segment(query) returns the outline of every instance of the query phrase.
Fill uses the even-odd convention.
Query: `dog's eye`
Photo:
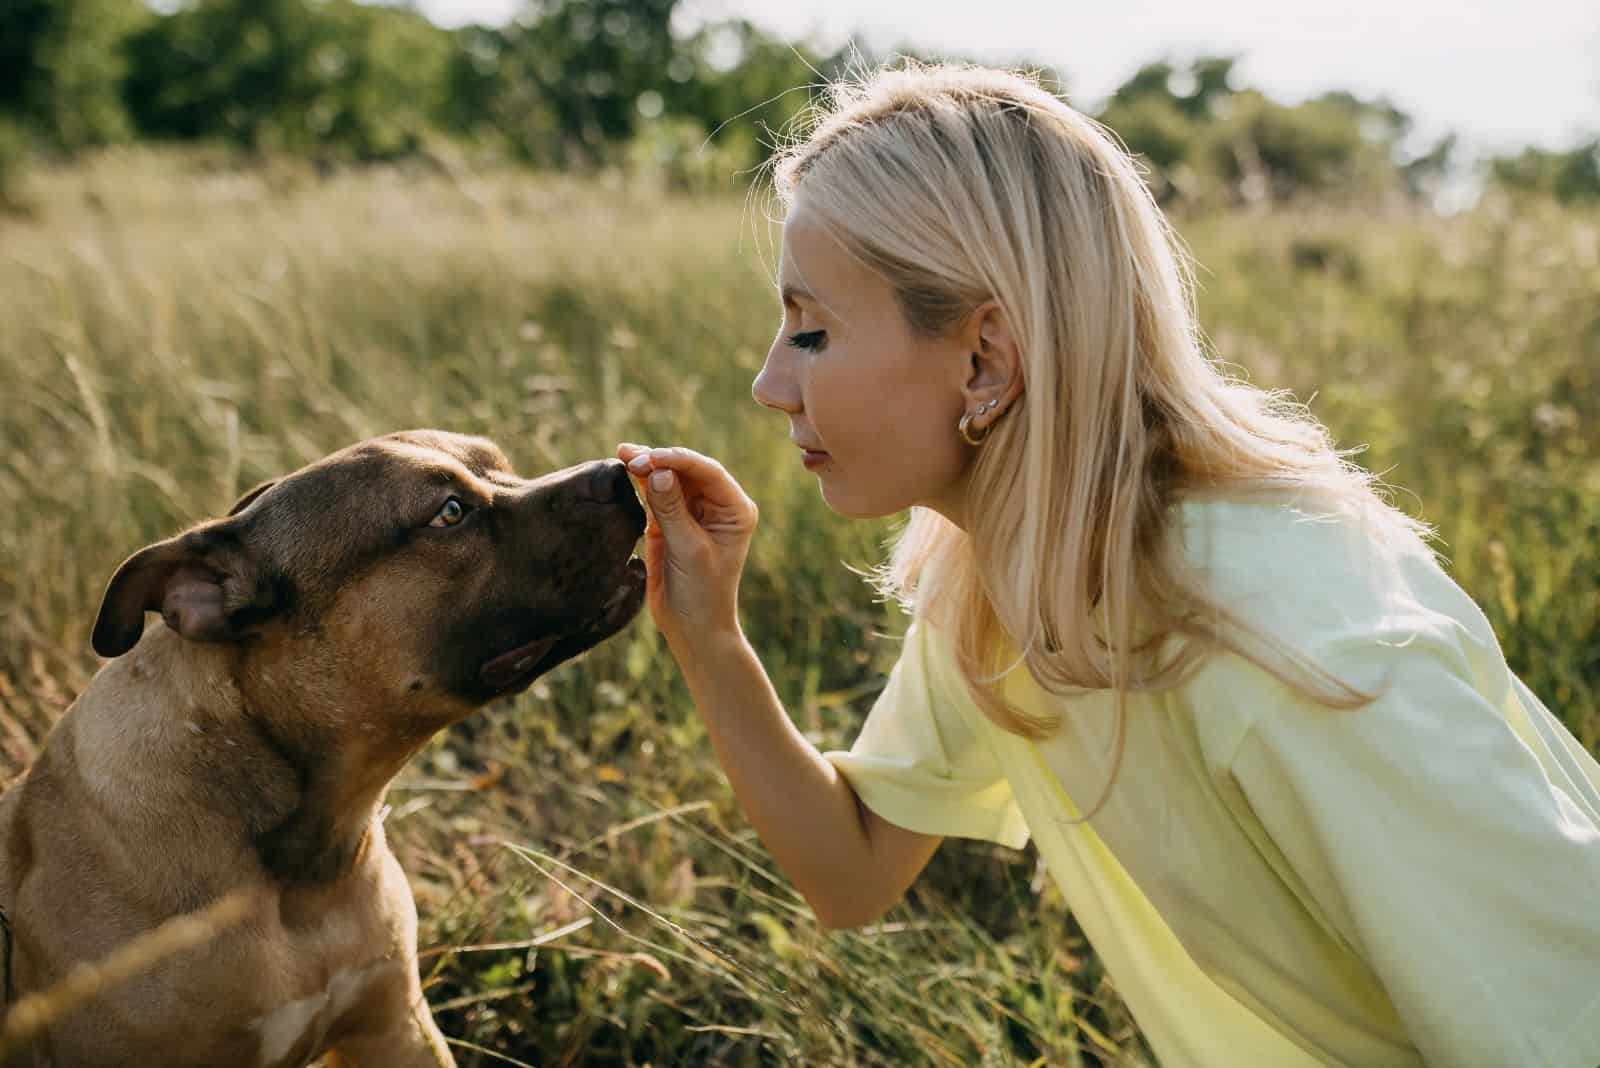
[[[448,499],[429,523],[429,527],[440,528],[445,528],[457,525],[468,515],[469,509],[462,503],[460,499],[452,496]]]

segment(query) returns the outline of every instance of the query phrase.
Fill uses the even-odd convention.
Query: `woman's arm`
[[[803,894],[823,927],[852,927],[871,922],[898,901],[937,849],[941,838],[909,831],[887,822],[860,803],[850,784],[792,724],[756,655],[740,633],[714,637],[698,647],[695,656],[680,661],[692,695],[738,802],[781,868]]]
[[[871,922],[899,899],[931,857],[941,839],[890,825],[861,804],[848,782],[792,724],[761,663],[737,624],[737,584],[758,516],[755,505],[719,463],[686,449],[654,449],[622,444],[617,453],[644,482],[650,516],[645,538],[649,608],[681,669],[738,802],[782,870],[805,897],[824,927],[847,927]],[[646,475],[664,471],[673,476],[664,488]]]

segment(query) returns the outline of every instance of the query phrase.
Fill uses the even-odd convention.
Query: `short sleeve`
[[[825,753],[869,809],[895,825],[923,834],[983,839],[1020,849],[1029,839],[1028,828],[1008,782],[991,749],[967,716],[980,714],[965,691],[941,637],[918,616],[908,629],[900,656],[851,749]]]
[[[1374,971],[1429,1066],[1541,1065],[1551,1068],[1593,1068],[1600,1063],[1600,831],[1590,811],[1555,783],[1489,699],[1473,686],[1465,661],[1435,637],[1400,649],[1374,644],[1321,659],[1335,674],[1383,695],[1357,710],[1330,710],[1280,692],[1243,734],[1230,763],[1231,775],[1290,868],[1285,881],[1304,889],[1331,926]]]

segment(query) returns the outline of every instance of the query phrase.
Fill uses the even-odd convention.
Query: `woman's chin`
[[[862,518],[852,506],[854,503],[847,492],[841,492],[841,488],[831,483],[825,472],[818,475],[818,488],[823,501],[835,514],[845,518]]]
[[[911,502],[866,499],[850,493],[847,487],[839,485],[837,480],[819,476],[819,488],[823,501],[835,514],[848,519],[876,519],[896,514],[908,508]]]

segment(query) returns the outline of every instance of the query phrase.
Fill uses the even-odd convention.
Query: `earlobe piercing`
[[[963,414],[958,423],[958,431],[963,441],[972,446],[981,445],[986,439],[990,431],[990,427],[984,427],[975,434],[971,425],[973,420],[998,406],[999,402],[998,398],[994,398],[980,405],[976,411]]]

